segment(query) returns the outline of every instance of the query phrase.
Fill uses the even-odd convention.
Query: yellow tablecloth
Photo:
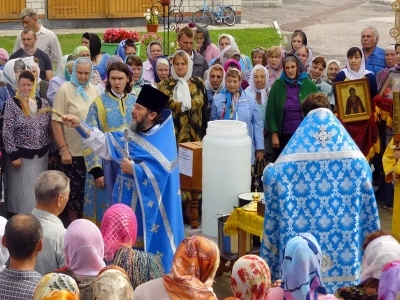
[[[224,235],[230,236],[238,234],[238,230],[239,228],[254,235],[261,237],[263,233],[264,218],[259,216],[258,216],[256,212],[252,212],[246,211],[241,208],[235,208],[231,213],[224,225]]]

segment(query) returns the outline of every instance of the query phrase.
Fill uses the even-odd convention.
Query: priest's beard
[[[138,122],[137,120],[133,119],[132,118],[132,123],[130,124],[129,128],[132,132],[136,132],[135,133],[144,131],[146,128],[146,126],[147,114],[142,120]]]

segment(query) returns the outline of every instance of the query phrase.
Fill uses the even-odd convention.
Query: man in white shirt
[[[24,8],[20,14],[24,28],[29,28],[33,29],[36,33],[37,40],[35,46],[49,55],[50,59],[56,67],[60,61],[61,62],[62,57],[62,53],[61,49],[60,44],[57,37],[53,32],[46,28],[38,22],[37,18],[36,13],[33,9],[29,8]],[[21,39],[21,34],[19,34],[14,45],[13,52],[15,52],[23,47]]]
[[[65,266],[64,245],[64,238],[66,230],[58,216],[64,209],[68,201],[70,190],[70,180],[65,174],[59,171],[52,170],[44,172],[36,179],[35,190],[36,206],[32,213],[41,223],[43,230],[43,248],[37,257],[35,267],[35,271],[43,275],[59,268]]]

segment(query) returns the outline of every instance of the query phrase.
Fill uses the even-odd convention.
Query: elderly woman
[[[73,50],[73,54],[74,54],[76,58],[82,57],[86,57],[91,58],[90,51],[88,47],[82,45],[77,47]],[[91,80],[90,82],[94,85],[96,86],[103,83],[102,77],[97,69],[93,69]]]
[[[93,285],[93,299],[101,299],[122,300],[133,299],[133,289],[130,283],[126,272],[122,269],[116,266],[109,266],[100,271]]]
[[[183,240],[175,253],[173,261],[173,265],[170,273],[161,278],[152,280],[143,284],[134,290],[134,299],[137,300],[154,299],[152,300],[163,299],[170,299],[174,300],[181,299],[206,299],[210,300],[217,299],[213,291],[212,286],[215,275],[219,265],[220,257],[218,246],[212,241],[200,236],[192,236]]]
[[[308,72],[312,62],[313,58],[312,52],[310,48],[307,46],[301,46],[296,52],[296,54],[299,58],[302,64],[304,72]]]
[[[137,99],[131,93],[132,76],[128,66],[121,61],[117,61],[108,65],[107,76],[107,80],[104,93],[97,97],[90,106],[86,120],[87,123],[103,132],[110,132],[119,130],[123,128],[127,128],[132,121],[132,116],[131,111]],[[86,177],[83,213],[86,218],[100,225],[104,213],[111,204],[114,184],[117,176],[118,165],[114,161],[102,159],[86,146],[83,146],[83,153],[85,161],[87,174]],[[118,56],[114,56],[120,60],[122,59]],[[110,60],[114,57],[110,57]]]
[[[365,69],[365,63],[364,54],[361,48],[357,47],[351,47],[347,52],[347,68],[346,68],[339,72],[334,81],[335,82],[348,81],[366,78],[369,84],[370,102],[371,111],[370,118],[367,120],[343,123],[343,125],[349,133],[368,161],[370,161],[375,155],[375,154],[380,152],[380,147],[377,123],[375,120],[375,109],[373,99],[378,92],[377,88],[377,84],[375,76],[372,72]],[[361,101],[365,103],[366,99],[361,98]]]
[[[153,67],[154,73],[154,79],[152,83],[153,87],[157,88],[157,85],[160,81],[168,79],[171,76],[170,67],[169,61],[164,57],[159,56],[154,63]]]
[[[205,135],[208,118],[208,103],[206,91],[202,78],[192,76],[193,62],[185,51],[178,50],[172,58],[172,63],[171,76],[166,80],[161,81],[158,85],[158,89],[171,98],[166,105],[172,112],[174,124],[176,140],[177,144],[181,143],[190,142],[201,141]],[[184,204],[184,216],[185,222],[190,223],[191,207],[191,201],[185,201],[190,199],[190,193],[182,193]]]
[[[154,74],[153,65],[156,59],[163,54],[163,50],[162,45],[160,42],[156,41],[151,41],[153,42],[150,42],[146,50],[146,53],[148,58],[143,64],[143,77],[146,81],[151,82],[154,80]]]
[[[310,299],[327,300],[336,300],[335,296],[328,294],[322,280],[322,273],[321,269],[322,255],[321,249],[319,244],[313,235],[309,233],[302,233],[297,236],[289,240],[283,251],[281,271],[282,275],[281,281],[284,292],[284,297],[280,298],[273,298],[279,300],[289,299],[298,300]]]
[[[275,46],[271,46],[267,51],[267,67],[269,74],[269,88],[272,88],[271,87],[276,80],[281,76],[283,68],[283,64],[282,64],[284,56],[284,52],[282,48]]]
[[[271,276],[268,264],[258,256],[254,255],[245,255],[237,260],[233,266],[231,276],[231,287],[234,297],[229,297],[224,300],[279,300],[283,299],[283,295],[284,293],[282,289],[277,287],[271,289]]]
[[[110,55],[106,53],[101,53],[101,41],[97,34],[87,32],[83,34],[82,39],[82,46],[86,46],[90,51],[90,59],[92,60],[93,68],[93,69],[98,71],[103,81],[106,77],[106,62]]]
[[[335,104],[335,100],[333,92],[332,86],[323,80],[322,79],[324,70],[326,69],[326,63],[324,57],[320,56],[318,56],[312,60],[312,64],[310,70],[309,68],[309,73],[312,81],[317,85],[318,91],[326,95],[327,96],[332,109],[334,108]]]
[[[294,54],[296,53],[299,48],[303,46],[307,46],[307,38],[305,33],[301,30],[295,30],[292,35],[291,40],[291,53]]]
[[[268,100],[266,112],[266,118],[268,130],[271,135],[271,139],[272,147],[276,149],[273,161],[278,157],[302,121],[303,117],[301,109],[301,103],[309,94],[318,92],[317,86],[310,80],[308,74],[302,71],[302,64],[296,55],[288,54],[283,61],[283,71],[281,77],[275,81],[271,88]]]
[[[61,171],[65,173],[70,179],[70,184],[71,190],[67,206],[70,223],[82,214],[84,197],[86,169],[83,153],[83,147],[81,138],[77,132],[73,129],[69,128],[62,124],[62,118],[53,112],[52,125],[55,139],[59,148],[61,157]],[[98,96],[98,90],[90,82],[92,71],[92,64],[89,58],[78,58],[74,63],[72,75],[70,81],[63,84],[57,93],[52,107],[61,115],[70,114],[76,114],[81,120],[86,120],[90,105]]]
[[[220,52],[219,48],[214,44],[211,41],[208,30],[207,29],[202,27],[198,27],[195,31],[196,49],[196,51],[200,54],[204,56],[208,64],[212,59],[218,58],[217,57],[219,56]]]
[[[208,69],[207,79],[205,83],[209,105],[211,108],[213,100],[213,99],[216,94],[220,93],[225,86],[225,71],[221,65],[217,64],[212,66],[211,66],[209,70]]]
[[[56,93],[58,91],[62,84],[70,80],[71,78],[72,70],[74,62],[76,59],[75,55],[69,54],[64,56],[63,57],[61,61],[60,61],[55,73],[55,75],[49,82],[49,86],[47,92],[47,98],[52,106]]]
[[[225,87],[219,94],[215,96],[212,104],[210,120],[238,120],[246,123],[248,130],[248,134],[252,141],[252,165],[254,162],[254,152],[257,161],[263,160],[264,151],[263,120],[259,108],[253,96],[250,92],[246,91],[241,88],[242,73],[238,69],[233,67],[228,69],[226,73]]]
[[[329,60],[326,64],[326,68],[324,69],[323,76],[323,80],[328,83],[328,84],[333,85],[333,81],[335,80],[337,75],[341,69],[341,64],[339,61],[335,60]]]
[[[75,280],[71,277],[65,274],[59,273],[48,273],[41,279],[36,288],[34,293],[33,300],[80,300],[80,294],[78,286]]]
[[[131,67],[130,68],[132,72],[132,79],[133,77],[132,84],[132,89],[134,96],[138,96],[144,84],[151,84],[150,81],[146,80],[144,77],[144,64],[142,60],[139,56],[135,55],[128,55],[126,59],[126,64]]]
[[[0,87],[0,110],[2,110],[5,103],[8,99],[12,98],[16,95],[17,87],[17,83],[19,75],[22,71],[26,70],[27,66],[23,59],[12,59],[7,62],[4,68],[2,76],[2,80],[5,84],[5,86]]]
[[[120,267],[126,271],[130,282],[134,289],[140,285],[153,279],[161,278],[164,274],[163,266],[161,261],[161,257],[147,252],[131,249],[135,246],[143,249],[143,238],[137,239],[137,230],[138,226],[135,214],[131,208],[123,204],[113,204],[105,213],[101,227],[101,231],[103,236],[105,249],[105,260],[108,265],[115,265]],[[139,236],[143,236],[142,232]]]
[[[28,57],[23,59],[25,62],[27,66],[35,77],[36,85],[36,92],[39,93],[39,97],[48,100],[47,97],[47,93],[49,85],[49,84],[46,80],[42,80],[39,75],[40,75],[40,71],[39,67],[37,63],[33,57]]]
[[[15,97],[8,99],[5,105],[3,119],[3,139],[5,150],[7,155],[6,160],[7,175],[6,186],[6,197],[8,200],[7,210],[10,217],[14,214],[21,213],[31,213],[36,204],[33,192],[36,178],[43,172],[47,170],[49,162],[48,154],[49,150],[54,153],[56,151],[51,129],[51,112],[49,111],[42,113],[40,111],[49,107],[49,104],[47,100],[35,96],[35,77],[30,71],[24,71],[19,74],[18,85],[18,89]]]
[[[336,296],[340,299],[377,299],[378,289],[383,268],[386,264],[400,259],[400,244],[391,236],[382,231],[376,231],[366,237],[363,247],[364,253],[362,261],[361,278],[360,277],[361,283],[356,286],[341,287],[336,292]],[[382,300],[386,298],[378,298]]]
[[[106,266],[103,260],[104,256],[104,245],[102,236],[99,229],[90,221],[84,219],[80,219],[72,222],[68,227],[65,236],[65,245],[64,250],[66,262],[66,267],[58,270],[56,272],[67,274],[75,279],[79,287],[81,300],[93,300],[93,286],[97,276],[102,269]]]

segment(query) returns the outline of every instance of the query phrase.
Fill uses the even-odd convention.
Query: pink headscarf
[[[135,243],[137,235],[137,221],[136,217],[134,213],[130,207],[124,204],[116,204],[110,207],[104,214],[101,227],[101,231],[104,241],[105,255],[105,259],[108,261],[112,260],[116,251],[123,246],[132,247]]]
[[[3,48],[0,48],[0,59],[2,59],[8,61],[9,59],[9,55],[7,51]]]
[[[65,236],[65,248],[64,250],[67,267],[76,275],[81,276],[97,276],[100,270],[106,266],[103,260],[104,254],[104,248],[103,239],[100,231],[94,223],[84,219],[79,219],[72,222],[67,229]]]
[[[231,64],[235,64],[237,69],[240,71],[241,71],[241,67],[239,63],[239,62],[234,59],[231,59],[227,60],[223,66],[223,67],[226,73],[228,70],[228,66]]]

